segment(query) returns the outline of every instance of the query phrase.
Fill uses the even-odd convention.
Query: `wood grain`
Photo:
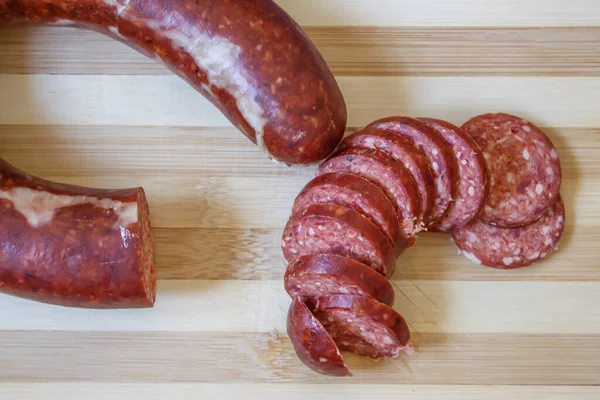
[[[304,400],[308,395],[312,399],[320,399],[343,398],[348,400],[377,398],[384,400],[394,400],[401,396],[416,400],[421,400],[441,398],[448,400],[500,400],[517,397],[521,400],[570,400],[576,398],[580,400],[596,400],[599,392],[597,388],[588,386],[511,386],[489,385],[421,385],[367,384],[353,386],[350,392],[347,384],[331,384],[325,385],[260,383],[256,384],[242,383],[215,384],[207,383],[85,383],[0,383],[0,390],[5,396],[5,400],[20,400],[24,398],[32,400],[63,400],[66,392],[75,398],[85,397],[90,400],[104,400],[109,393],[112,400],[129,400],[136,397],[142,397],[149,400],[161,400],[167,397],[182,399],[195,399],[199,397],[220,398],[249,398],[265,400],[278,400],[283,396],[290,400]]]
[[[257,229],[239,230],[227,228],[223,229],[178,229],[160,228],[155,230],[156,246],[156,260],[159,279],[252,280],[264,280],[283,279],[285,263],[280,249],[281,229]],[[546,261],[530,268],[504,271],[481,267],[457,253],[457,249],[446,234],[424,234],[420,236],[417,245],[405,253],[397,262],[397,269],[393,280],[432,280],[533,281],[600,281],[600,270],[597,266],[597,228],[573,228],[569,226],[559,252]],[[572,254],[578,254],[577,263],[573,263]]]
[[[285,332],[285,316],[291,300],[284,290],[281,280],[256,281],[224,280],[160,280],[158,284],[158,299],[154,310],[87,310],[52,307],[2,295],[3,306],[0,310],[0,331],[19,331],[23,330],[50,331],[58,329],[70,331],[201,332]],[[600,293],[597,282],[510,281],[475,281],[399,280],[394,282],[396,297],[395,309],[402,313],[415,335],[430,333],[543,334],[548,333],[570,335],[576,325],[576,333],[588,335],[600,334],[600,310],[588,305],[600,302]]]
[[[297,166],[289,167],[269,161],[259,149],[232,127],[124,126],[96,126],[0,125],[0,156],[18,163],[20,167],[35,174],[58,177],[97,176],[127,176],[145,173],[156,174],[160,173],[218,177],[248,177],[275,178],[284,176],[290,179],[298,179],[305,183],[310,179],[316,170],[316,166]],[[566,180],[575,180],[582,176],[596,177],[600,172],[600,128],[562,128],[541,127],[557,148]],[[348,134],[363,127],[348,127]],[[112,184],[104,182],[94,182],[101,185]],[[465,121],[456,119],[458,124]],[[575,142],[569,139],[576,136]]]
[[[86,332],[1,332],[0,345],[6,349],[0,356],[0,382],[46,382],[66,381],[166,383],[170,382],[239,383],[288,383],[301,384],[344,383],[349,391],[366,384],[383,384],[392,381],[396,384],[454,384],[509,385],[532,384],[550,385],[559,380],[564,384],[579,385],[599,384],[597,371],[600,366],[600,340],[595,336],[506,334],[502,336],[485,334],[423,334],[414,336],[415,346],[421,350],[412,356],[404,356],[396,360],[377,363],[348,354],[343,355],[356,376],[350,379],[336,380],[312,373],[297,358],[288,338],[281,332],[268,334],[217,332],[212,333],[196,332],[177,333],[169,332],[136,333],[118,332],[104,333]],[[31,344],[44,342],[53,352]],[[141,364],[152,368],[138,368]]]
[[[595,0],[422,0],[306,0],[277,0],[306,30],[333,70],[347,100],[350,133],[379,118],[394,115],[440,117],[458,124],[479,113],[502,111],[524,116],[543,128],[557,147],[563,170],[562,194],[567,207],[567,228],[558,253],[543,263],[522,270],[500,271],[476,265],[457,253],[447,234],[425,234],[399,260],[393,282],[397,299],[395,307],[408,321],[418,352],[394,361],[376,363],[350,355],[345,356],[355,375],[352,379],[333,379],[312,373],[296,357],[284,328],[289,298],[283,288],[284,263],[279,242],[295,196],[312,177],[317,166],[289,167],[272,163],[204,99],[167,70],[126,47],[99,34],[67,28],[1,29],[0,39],[0,156],[29,172],[53,180],[92,187],[144,187],[149,199],[156,243],[158,297],[155,309],[106,311],[60,308],[0,295],[0,399],[120,399],[143,398],[357,399],[390,398],[472,400],[501,399],[588,400],[600,398],[600,275],[599,260],[600,204],[600,8]]]
[[[574,0],[569,2],[567,13],[564,1],[528,0],[422,0],[417,2],[410,0],[382,0],[375,2],[368,0],[309,0],[302,2],[294,0],[277,0],[301,25],[332,26],[360,25],[365,26],[482,26],[486,27],[505,26],[600,26],[600,11],[595,0]]]
[[[400,113],[413,116],[433,116],[460,124],[471,117],[485,112],[502,111],[518,114],[542,126],[557,127],[600,127],[600,115],[597,111],[596,100],[600,87],[600,80],[593,77],[382,77],[361,76],[357,77],[338,77],[339,83],[348,105],[348,125],[354,127],[364,126],[376,119]],[[70,75],[0,75],[0,86],[5,94],[0,99],[0,120],[2,125],[112,125],[135,126],[232,126],[221,113],[180,78],[173,76],[134,76],[110,75],[106,76]]]
[[[307,33],[317,46],[336,76],[363,76],[506,75],[535,76],[541,74],[549,76],[600,76],[600,27],[479,28],[401,27],[386,27],[342,26],[338,27],[305,27]],[[5,29],[0,36],[0,74],[54,74],[169,75],[170,71],[160,64],[143,56],[121,43],[93,32],[71,28],[44,27],[25,29]]]

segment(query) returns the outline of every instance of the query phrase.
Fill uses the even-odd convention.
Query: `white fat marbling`
[[[51,222],[57,210],[66,207],[88,204],[105,209],[112,209],[118,217],[118,226],[125,227],[138,222],[138,215],[137,202],[125,203],[106,198],[100,199],[95,197],[85,196],[56,195],[43,191],[39,191],[21,187],[15,187],[8,191],[0,191],[0,199],[5,199],[11,202],[15,210],[23,215],[31,226],[35,228],[45,225]]]
[[[173,44],[184,49],[192,56],[199,67],[206,72],[210,84],[218,88],[227,90],[235,99],[240,112],[255,131],[257,144],[262,149],[266,151],[263,140],[264,128],[267,123],[266,113],[262,106],[254,100],[256,93],[252,89],[252,85],[237,66],[242,49],[238,46],[221,37],[212,37],[198,30],[192,30],[192,38],[177,30],[165,30],[158,20],[147,19],[141,21],[158,34],[171,40]],[[121,16],[127,19],[127,14]]]

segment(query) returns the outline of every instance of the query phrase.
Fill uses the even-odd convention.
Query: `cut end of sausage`
[[[140,267],[143,272],[142,277],[146,295],[146,300],[140,305],[143,307],[154,307],[156,296],[156,271],[154,259],[154,239],[151,224],[149,207],[145,196],[145,192],[142,188],[138,188],[138,208],[139,216],[141,249],[140,250]]]
[[[351,258],[330,254],[321,254],[304,256],[289,264],[284,279],[285,289],[292,298],[298,297],[305,301],[317,297],[334,294],[348,294],[366,296],[370,297],[390,306],[394,304],[395,294],[393,288],[387,279],[369,267]]]
[[[287,332],[298,357],[304,364],[312,370],[321,374],[326,375],[339,377],[352,376],[352,374],[345,364],[342,356],[336,344],[324,327],[308,308],[305,303],[298,298],[294,298],[289,310],[287,320]]]

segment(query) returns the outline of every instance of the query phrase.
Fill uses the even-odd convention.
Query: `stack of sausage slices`
[[[394,291],[388,280],[393,274],[397,257],[414,244],[420,231],[450,233],[459,249],[472,261],[495,268],[512,268],[528,266],[547,257],[556,250],[565,225],[565,209],[559,194],[562,179],[559,157],[552,143],[540,129],[519,117],[506,114],[484,114],[471,119],[460,128],[442,120],[424,118],[392,117],[376,121],[344,139],[337,151],[320,165],[315,178],[305,186],[294,202],[292,213],[283,233],[282,246],[285,259],[289,262],[285,277],[285,288],[293,300],[287,319],[288,334],[300,359],[310,368],[320,373],[335,376],[351,376],[339,350],[377,359],[393,358],[413,351],[409,329],[403,317],[393,309]]]

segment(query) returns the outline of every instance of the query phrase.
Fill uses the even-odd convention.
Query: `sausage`
[[[156,290],[156,278],[153,250],[154,244],[146,199],[143,188],[116,190],[101,190],[54,183],[29,175],[0,158],[0,292],[45,303],[71,307],[96,308],[148,308],[154,305]]]
[[[373,299],[365,296],[343,295],[331,295],[318,297],[308,302],[309,308],[331,336],[341,351],[349,351],[355,354],[376,359],[382,358],[387,359],[398,357],[402,352],[412,353],[413,349],[410,339],[410,331],[403,317],[392,308]]]
[[[438,131],[451,146],[458,164],[459,182],[456,194],[445,215],[429,226],[429,231],[449,232],[465,225],[480,213],[489,191],[488,175],[485,159],[481,150],[477,144],[465,131],[448,122],[438,119],[422,118],[423,121]]]
[[[352,294],[370,297],[386,305],[393,306],[395,297],[393,287],[384,277],[365,265],[350,258],[331,254],[306,255],[289,264],[284,279],[284,283],[287,293],[293,298],[297,297],[305,301],[315,297],[334,294]]]
[[[289,262],[293,261],[305,255],[329,253],[350,257],[369,266],[384,276],[392,276],[395,266],[395,258],[393,246],[389,238],[364,216],[352,209],[332,204],[317,204],[311,206],[301,215],[291,217],[284,230],[282,241],[282,247],[285,259]]]
[[[490,178],[490,192],[479,218],[489,224],[507,228],[524,226],[538,219],[553,205],[559,193],[562,180],[561,166],[558,154],[550,139],[537,127],[531,123],[513,115],[498,113],[496,114],[485,114],[472,118],[463,125],[463,129],[475,140],[484,153]]]
[[[425,153],[431,165],[436,187],[437,196],[435,200],[434,210],[430,221],[434,222],[443,216],[446,212],[450,203],[456,194],[458,186],[458,166],[451,147],[437,131],[425,123],[417,119],[399,116],[395,116],[378,120],[368,125],[365,129],[374,129],[392,132],[403,136],[409,139]]]
[[[430,164],[424,152],[417,147],[413,142],[402,136],[389,132],[381,130],[365,130],[354,133],[344,139],[340,145],[339,150],[344,150],[353,147],[359,147],[377,149],[388,154],[395,159],[401,161],[411,174],[416,182],[420,196],[423,209],[423,224],[427,225],[431,219],[434,205],[434,201],[437,195],[436,188]]]
[[[288,313],[287,320],[287,333],[300,360],[309,368],[321,374],[340,377],[352,375],[346,366],[336,344],[320,322],[315,317],[308,308],[305,303],[296,297],[293,300]]]
[[[53,0],[0,0],[0,26],[39,24],[71,25],[97,31],[122,42],[145,55],[159,61],[207,98],[228,118],[231,123],[267,153],[269,158],[288,164],[310,164],[323,159],[333,152],[343,137],[347,120],[346,105],[336,80],[316,47],[297,23],[272,0],[240,0],[236,1],[190,0],[177,1],[141,0],[79,0],[75,1]]]
[[[296,198],[292,210],[292,215],[300,214],[312,204],[331,203],[351,208],[359,212],[372,222],[392,240],[397,255],[401,253],[406,246],[407,237],[401,229],[399,220],[392,203],[378,187],[369,181],[359,176],[343,172],[324,174],[316,177],[307,184]]]
[[[565,208],[560,194],[552,207],[539,219],[527,226],[516,228],[502,228],[490,225],[478,220],[474,220],[465,226],[451,232],[454,242],[464,255],[476,263],[495,268],[504,269],[513,269],[529,266],[548,257],[558,250],[558,245],[564,231],[565,223]]]
[[[413,177],[401,162],[395,160],[390,156],[378,150],[358,148],[350,148],[343,151],[339,151],[320,165],[317,171],[317,176],[327,173],[336,172],[349,172],[363,177],[380,187],[393,203],[400,219],[407,238],[407,246],[413,245],[415,239],[415,234],[420,231],[423,218],[422,206],[417,186]]]

